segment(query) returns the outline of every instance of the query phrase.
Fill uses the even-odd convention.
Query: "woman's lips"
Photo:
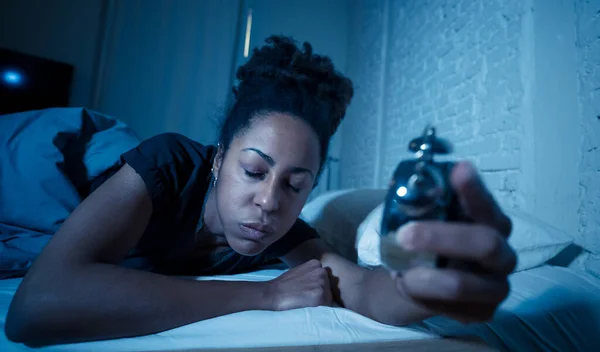
[[[248,224],[240,224],[240,228],[244,236],[250,239],[257,241],[262,240],[270,235],[275,231],[269,226],[264,225],[257,223],[252,223]]]

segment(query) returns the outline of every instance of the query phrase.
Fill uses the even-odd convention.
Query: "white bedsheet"
[[[234,314],[196,323],[150,336],[48,347],[37,350],[44,351],[119,351],[203,348],[254,347],[308,345],[436,338],[443,336],[479,336],[492,345],[503,350],[522,351],[593,351],[600,346],[600,280],[582,272],[560,267],[544,266],[514,274],[511,278],[512,291],[509,297],[502,305],[494,321],[486,324],[463,325],[446,318],[433,318],[411,328],[399,328],[383,325],[345,309],[324,307],[300,309],[282,312],[251,311]],[[10,301],[20,280],[0,280],[0,326],[3,330],[6,312]],[[231,276],[211,277],[216,279],[239,280],[267,280],[281,274],[282,270],[264,270],[253,273]],[[0,336],[0,351],[28,351],[27,347],[9,342],[2,332]]]
[[[315,307],[280,312],[258,311],[250,311],[237,313],[191,324],[157,334],[141,337],[46,347],[36,350],[45,352],[54,351],[141,351],[170,350],[198,348],[215,348],[289,346],[371,342],[376,341],[439,338],[437,335],[407,328],[397,328],[378,323],[346,309],[326,307]],[[4,334],[5,318],[11,298],[14,294],[20,279],[0,280],[0,326],[2,330],[0,337],[0,352],[22,351],[34,351],[26,346],[9,342]],[[263,270],[252,273],[229,276],[215,276],[211,279],[242,280],[260,281],[273,278],[281,274],[283,270]]]
[[[419,325],[426,331],[438,333],[442,336],[478,336],[491,345],[501,350],[512,351],[600,351],[600,280],[589,273],[567,268],[547,265],[513,274],[510,280],[511,286],[511,293],[501,306],[491,323],[464,325],[442,317],[432,318]]]

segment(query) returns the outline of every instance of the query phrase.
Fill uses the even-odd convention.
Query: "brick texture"
[[[407,143],[420,134],[427,123],[433,123],[441,136],[451,140],[457,148],[451,158],[472,160],[482,173],[488,186],[504,206],[520,208],[571,234],[575,242],[596,255],[583,266],[600,275],[600,129],[600,0],[384,0],[378,1],[356,0],[352,22],[358,25],[349,42],[354,51],[349,60],[353,77],[359,88],[344,136],[341,181],[342,187],[384,187],[399,161],[408,156]],[[385,30],[387,35],[375,32]]]
[[[416,1],[389,1],[389,13],[383,13],[385,1],[360,1],[362,14],[355,13],[359,35],[351,37],[351,42],[360,53],[349,59],[355,65],[351,71],[359,87],[349,128],[345,130],[342,183],[346,187],[372,185],[374,172],[369,170],[378,151],[373,149],[374,123],[378,113],[383,114],[383,139],[385,143],[380,152],[382,160],[380,178],[374,182],[383,188],[400,159],[407,156],[407,143],[421,132],[427,123],[433,123],[441,135],[456,144],[454,157],[471,159],[480,167],[491,189],[510,203],[517,205],[519,198],[515,196],[520,178],[522,132],[520,121],[523,91],[520,72],[519,45],[523,7],[520,0],[501,1],[445,0]],[[380,30],[383,16],[389,16],[389,41],[382,44]],[[373,65],[386,65],[386,78],[382,93],[376,76],[382,69]],[[385,61],[381,57],[380,45],[389,45]],[[377,97],[384,93],[384,107],[378,110]]]
[[[385,119],[386,144],[381,185],[385,184],[399,160],[399,155],[406,153],[407,142],[422,131],[426,123],[433,123],[441,135],[455,143],[455,158],[472,160],[480,168],[490,188],[505,201],[516,206],[521,162],[520,156],[521,140],[520,110],[522,91],[519,57],[519,41],[523,8],[519,0],[499,1],[442,1],[393,1],[391,5],[391,33],[398,33],[390,43],[390,78],[386,87],[387,104]]]
[[[488,186],[504,205],[521,208],[576,236],[577,243],[600,250],[600,98],[600,0],[575,0],[565,3],[558,0],[493,0],[433,0],[379,1],[355,0],[353,14],[354,32],[350,37],[351,56],[348,60],[351,76],[357,87],[356,97],[344,127],[341,182],[341,187],[384,187],[399,161],[408,156],[407,143],[421,133],[426,123],[434,123],[440,135],[451,140],[457,147],[452,158],[473,160],[482,173]],[[576,49],[576,61],[570,61],[568,54],[551,61],[561,65],[553,67],[547,65],[548,59],[561,56],[555,47],[556,42],[565,50]],[[562,138],[567,138],[569,153],[562,152],[565,148],[555,145]],[[565,84],[562,88],[542,89],[551,84]],[[558,27],[552,34],[536,38],[535,33],[542,34]],[[570,87],[571,77],[576,81],[576,89]],[[557,102],[553,98],[567,96]],[[555,108],[561,111],[548,115]]]

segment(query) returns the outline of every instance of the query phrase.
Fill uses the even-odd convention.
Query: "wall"
[[[523,125],[520,116],[522,107],[523,85],[520,74],[518,47],[523,18],[523,9],[518,0],[481,2],[467,1],[436,1],[426,6],[421,2],[392,2],[391,16],[399,19],[391,23],[390,32],[407,34],[394,36],[390,44],[391,59],[389,63],[389,72],[402,72],[406,75],[390,75],[387,93],[388,104],[384,118],[387,144],[383,157],[383,175],[389,177],[398,161],[398,155],[406,152],[408,140],[421,134],[426,123],[434,123],[439,133],[455,143],[457,158],[465,158],[474,161],[486,177],[489,185],[504,201],[514,204],[523,202],[523,195],[515,192],[521,179],[521,166],[523,162],[520,154]]]
[[[107,40],[103,53],[102,78],[98,87],[98,95],[95,108],[107,114],[118,117],[134,129],[142,139],[164,132],[177,132],[203,143],[215,143],[216,131],[230,86],[239,12],[239,0],[228,1],[212,0],[197,1],[193,0],[164,1],[160,0],[136,1],[107,0],[111,4],[106,32]]]
[[[95,64],[101,19],[102,7],[104,0],[88,0],[84,1],[70,0],[52,0],[52,6],[48,6],[48,0],[1,0],[0,5],[0,46],[30,54],[74,65],[75,69],[73,84],[71,89],[70,106],[87,106],[91,103],[93,84],[95,76]]]
[[[235,70],[247,60],[243,55],[247,11],[252,8],[252,20],[250,48],[263,45],[266,38],[273,34],[291,35],[299,41],[309,41],[316,52],[329,55],[340,70],[345,70],[348,20],[346,1],[293,0],[288,1],[262,0],[207,1],[183,0],[176,1],[151,0],[142,2],[128,2],[112,1],[114,7],[110,14],[109,38],[98,102],[98,110],[119,117],[131,126],[143,138],[165,131],[179,132],[203,143],[215,143],[217,129],[224,114],[224,108],[234,80]],[[339,156],[339,140],[333,140],[331,156]],[[320,186],[314,193],[314,197],[328,185],[324,177]],[[335,169],[332,175],[333,187],[337,187]]]
[[[250,41],[250,48],[264,45],[267,37],[276,34],[281,34],[291,36],[301,43],[307,41],[311,43],[315,53],[323,54],[329,56],[337,68],[343,72],[346,70],[349,17],[348,0],[330,0],[326,1],[316,0],[244,0],[245,7],[244,16],[248,15],[247,10],[252,8],[252,23]],[[243,50],[239,50],[237,58],[237,65],[243,64],[246,60],[243,56]],[[241,29],[240,42],[243,42],[246,28],[245,18]]]
[[[364,6],[378,8],[377,16],[387,18],[387,52],[385,58],[379,60],[381,49],[369,50],[368,55],[379,62],[381,68],[367,68],[369,77],[365,78],[357,71],[358,76],[380,88],[374,97],[382,97],[383,103],[372,97],[357,97],[372,110],[356,112],[359,120],[371,119],[374,126],[380,126],[380,145],[373,155],[353,151],[363,163],[369,162],[377,168],[372,171],[373,178],[356,183],[350,179],[344,180],[346,186],[385,185],[401,158],[408,156],[407,147],[409,140],[421,134],[427,123],[434,123],[440,135],[455,142],[457,157],[470,159],[477,163],[486,176],[491,187],[510,204],[523,204],[524,196],[515,192],[521,178],[521,136],[524,127],[520,119],[524,86],[519,71],[519,43],[524,13],[523,7],[516,1],[499,1],[487,3],[471,1],[383,1],[376,5],[368,1],[358,1]],[[355,140],[360,135],[362,122],[357,121]],[[371,131],[364,141],[376,146],[371,140],[373,136]],[[378,77],[380,70],[385,70],[384,84]],[[354,168],[357,163],[350,165],[344,160],[344,168]],[[360,37],[356,42],[370,42],[366,37]]]
[[[355,94],[346,116],[340,127],[343,146],[341,153],[340,170],[342,188],[368,187],[377,186],[375,180],[379,178],[375,176],[379,169],[379,165],[376,160],[379,155],[378,143],[381,139],[382,106],[384,99],[383,94],[384,88],[382,83],[385,77],[385,51],[387,47],[387,1],[353,1],[351,9],[351,23],[349,35],[347,73],[353,82]]]
[[[532,200],[532,209],[540,218],[574,234],[578,232],[578,217],[579,197],[578,193],[579,167],[581,156],[581,132],[580,124],[581,118],[577,105],[577,74],[574,1],[536,0],[534,4],[535,12],[532,40],[527,46],[534,46],[535,54],[534,63],[531,68],[535,76],[534,93],[531,97],[534,129],[531,135],[535,145],[534,156],[534,180],[536,191]]]
[[[595,254],[600,254],[600,103],[600,1],[596,0],[591,1],[577,0],[575,4],[576,34],[577,45],[576,49],[577,57],[577,88],[578,104],[582,137],[578,142],[580,150],[579,170],[580,174],[579,179],[579,233],[586,238],[588,246],[598,249]]]
[[[521,208],[572,234],[587,247],[593,241],[598,248],[600,182],[598,176],[600,165],[599,104],[599,1],[526,0],[488,1],[462,0],[397,1],[391,0],[379,1],[355,0],[351,18],[359,27],[351,44],[353,51],[349,61],[350,74],[360,88],[344,126],[343,140],[353,142],[344,145],[341,187],[384,187],[399,161],[408,156],[407,143],[421,133],[426,123],[433,122],[440,134],[456,144],[455,158],[472,160],[478,166],[491,190],[505,206]]]

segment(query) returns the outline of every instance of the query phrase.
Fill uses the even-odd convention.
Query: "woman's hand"
[[[451,182],[459,197],[461,206],[474,223],[448,223],[429,221],[416,222],[405,225],[397,233],[397,238],[405,250],[430,252],[452,259],[471,261],[479,265],[485,272],[479,274],[450,269],[414,268],[403,273],[396,281],[399,291],[412,301],[438,315],[445,315],[463,322],[487,321],[491,319],[499,304],[507,297],[509,290],[507,276],[514,270],[516,263],[516,255],[506,241],[512,230],[512,222],[501,210],[470,163],[464,162],[456,164],[451,176]]]
[[[322,266],[319,260],[314,259],[289,270],[280,276],[270,281],[266,282],[266,295],[272,309],[278,311],[305,307],[328,306],[332,306],[332,294],[327,271]]]

